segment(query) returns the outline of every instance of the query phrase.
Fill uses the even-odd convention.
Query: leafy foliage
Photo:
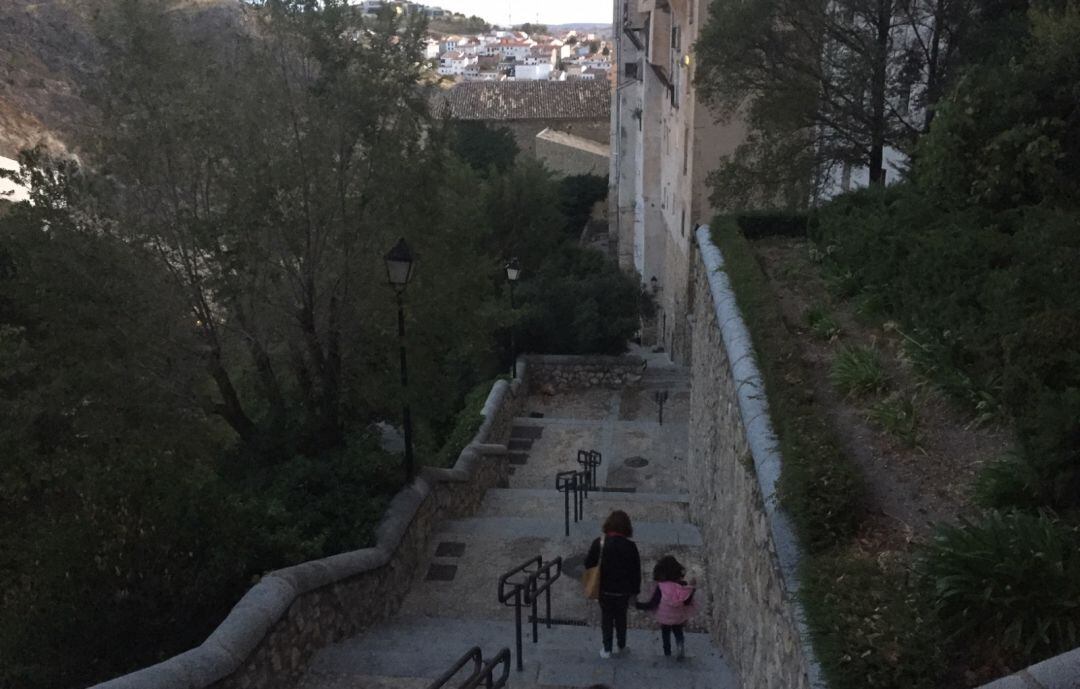
[[[815,337],[822,340],[830,340],[837,337],[841,332],[840,326],[825,307],[821,305],[816,305],[808,309],[805,317],[806,321]]]
[[[740,117],[750,134],[712,177],[715,204],[722,209],[729,198],[744,207],[765,206],[804,207],[834,184],[834,174],[842,168],[867,167],[872,184],[885,183],[884,148],[911,151],[922,126],[918,115],[926,105],[934,105],[951,73],[966,31],[974,18],[970,2],[938,0],[898,3],[891,0],[846,1],[826,3],[783,0],[756,2],[713,0],[697,49],[699,60],[695,78],[701,94],[724,118]]]
[[[864,346],[849,346],[840,350],[833,361],[829,376],[832,383],[845,393],[851,395],[863,395],[881,391],[888,385],[888,378],[880,359],[880,354],[875,348]]]
[[[945,663],[942,645],[942,632],[927,603],[925,589],[910,578],[900,562],[876,559],[857,552],[812,557],[802,567],[802,597],[806,605],[810,632],[830,685],[835,689],[863,689],[867,687],[905,687],[931,689],[939,686]]]
[[[932,586],[938,612],[952,633],[967,640],[978,639],[989,629],[994,630],[998,647],[1013,656],[1028,660],[1070,650],[1079,644],[1078,611],[1080,607],[1080,531],[1045,514],[1034,515],[1015,512],[992,512],[976,523],[940,526],[932,543],[928,545],[922,563],[922,572]]]
[[[33,688],[85,685],[147,664],[199,644],[256,578],[268,570],[370,544],[383,509],[403,479],[397,458],[384,453],[364,431],[374,422],[397,419],[403,394],[398,379],[396,302],[385,281],[382,253],[404,234],[418,257],[404,303],[411,389],[439,391],[411,396],[421,463],[456,454],[477,429],[479,408],[504,357],[499,342],[518,315],[559,324],[536,332],[544,351],[617,351],[635,331],[640,306],[638,288],[602,257],[563,244],[567,216],[596,201],[598,182],[560,183],[536,163],[514,161],[505,135],[488,131],[490,160],[475,168],[454,154],[454,133],[431,119],[417,85],[423,24],[386,17],[368,24],[342,2],[275,0],[244,9],[243,21],[216,32],[166,2],[114,0],[97,17],[105,68],[93,89],[95,101],[116,125],[85,145],[96,165],[85,170],[31,151],[21,160],[35,203],[6,207],[0,221],[0,637],[0,685]],[[502,264],[512,254],[523,259],[523,308],[515,315],[504,302]]]
[[[476,171],[485,175],[492,166],[499,173],[504,173],[512,167],[519,153],[519,148],[512,131],[504,127],[494,127],[482,121],[460,121],[452,123],[452,140],[454,153]]]
[[[617,354],[625,351],[626,344],[638,329],[642,302],[645,298],[636,279],[626,275],[601,254],[593,250],[566,245],[543,263],[536,277],[521,287],[523,310],[519,331],[522,350],[538,353],[594,353]]]
[[[565,228],[568,239],[575,239],[580,236],[582,229],[589,220],[594,204],[606,198],[608,191],[608,178],[604,176],[585,174],[564,177],[559,183],[562,198],[561,209],[566,218]]]

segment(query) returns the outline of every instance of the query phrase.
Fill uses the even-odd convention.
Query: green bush
[[[849,346],[841,349],[834,359],[829,376],[832,383],[847,395],[863,395],[882,391],[888,384],[888,377],[881,361],[878,351],[874,347],[858,346]]]
[[[772,236],[807,237],[808,219],[805,213],[782,211],[757,211],[755,212],[742,212],[735,216],[736,221],[740,229],[747,238],[752,240]]]
[[[618,354],[625,351],[627,343],[638,329],[644,302],[641,289],[636,279],[623,273],[614,263],[595,250],[566,245],[545,260],[537,274],[521,284],[519,290],[522,315],[518,329],[519,350],[535,353],[584,354]]]
[[[925,589],[910,578],[900,563],[893,562],[888,566],[864,554],[839,554],[832,552],[806,560],[801,569],[801,597],[805,604],[809,629],[831,689],[864,689],[876,687],[902,687],[906,689],[931,689],[939,687],[945,665],[940,628],[928,603]]]
[[[992,639],[1000,650],[1025,665],[1051,655],[1069,650],[1080,644],[1080,531],[1047,515],[992,511],[976,522],[963,521],[958,525],[941,525],[920,561],[921,572],[931,587],[938,614],[953,636],[967,641]]]
[[[461,452],[473,439],[485,419],[481,413],[486,399],[492,388],[493,381],[484,381],[476,386],[466,395],[463,408],[457,414],[454,425],[443,445],[435,456],[434,466],[443,467],[451,467],[456,461]]]
[[[1046,503],[1041,493],[1041,483],[1037,472],[1018,453],[1010,453],[989,463],[978,474],[973,492],[976,503],[984,508],[997,509],[1015,508],[1035,510]]]

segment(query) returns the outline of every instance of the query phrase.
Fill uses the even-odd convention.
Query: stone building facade
[[[740,123],[721,124],[697,95],[694,85],[694,47],[707,14],[708,0],[613,0],[618,74],[611,112],[610,231],[616,243],[621,267],[636,274],[647,288],[654,289],[658,304],[655,333],[642,333],[648,342],[665,346],[678,363],[688,363],[691,337],[690,269],[694,259],[693,229],[710,221],[713,213],[706,184],[707,173],[716,168],[720,157],[735,150],[746,134]]]

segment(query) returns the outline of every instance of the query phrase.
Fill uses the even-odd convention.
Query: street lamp
[[[516,311],[516,304],[514,298],[514,287],[520,276],[520,268],[518,259],[516,257],[509,260],[505,267],[509,287],[511,307],[512,311]],[[516,379],[517,375],[516,366],[516,355],[514,337],[516,327],[516,323],[512,321],[510,331],[510,346],[512,361],[512,377]]]
[[[411,412],[409,405],[405,339],[404,292],[412,273],[414,256],[402,237],[384,257],[387,272],[388,282],[393,288],[396,294],[398,311],[398,328],[400,359],[400,373],[403,396],[403,425],[405,449],[404,459],[406,480],[406,485],[411,484],[414,477],[414,460],[412,438]]]

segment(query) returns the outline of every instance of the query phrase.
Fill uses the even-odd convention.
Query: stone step
[[[543,687],[585,687],[602,682],[621,689],[733,689],[737,685],[728,664],[706,634],[687,634],[687,656],[682,662],[662,656],[658,630],[629,630],[627,654],[607,660],[599,658],[599,630],[590,628],[561,626],[550,629],[540,628],[540,642],[534,645],[526,632],[523,651],[525,670],[519,673],[512,664],[509,686],[518,689],[539,689]],[[305,689],[333,689],[371,686],[390,689],[423,686],[415,683],[418,678],[436,679],[472,646],[479,646],[491,655],[501,646],[514,650],[514,624],[507,622],[475,621],[438,617],[400,618],[318,652],[312,660],[301,685]],[[397,685],[385,683],[394,678],[403,678],[410,683]],[[374,677],[385,684],[364,684]]]
[[[634,522],[688,522],[688,496],[679,494],[658,494],[615,491],[590,491],[588,498],[584,500],[584,522],[593,527],[599,524],[612,510],[621,509],[629,514]],[[500,517],[542,517],[562,523],[567,503],[565,494],[553,489],[501,489],[489,490],[476,516],[485,518]],[[571,493],[569,510],[572,518],[574,497]]]

